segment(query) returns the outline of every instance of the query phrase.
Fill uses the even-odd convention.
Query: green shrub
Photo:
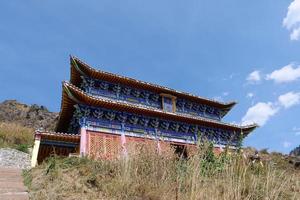
[[[30,153],[28,151],[29,145],[27,144],[18,144],[16,147],[16,149],[25,153]]]

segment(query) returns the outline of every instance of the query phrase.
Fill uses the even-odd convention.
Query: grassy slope
[[[33,142],[33,136],[34,130],[30,128],[24,127],[18,124],[10,123],[0,123],[0,148],[8,147],[11,148],[15,148],[22,151],[27,152],[28,148],[28,147],[32,146]]]
[[[300,172],[289,168],[285,169],[282,165],[279,166],[271,160],[263,166],[257,165],[251,165],[238,154],[224,155],[217,158],[212,155],[209,148],[204,147],[194,156],[187,160],[178,159],[169,151],[160,156],[143,146],[136,154],[131,154],[127,159],[110,161],[92,161],[87,159],[73,158],[52,158],[38,167],[26,173],[26,181],[30,189],[32,199],[135,199],[150,199],[154,200],[165,199],[227,199],[235,200],[248,199],[300,199]]]
[[[87,159],[71,158],[52,158],[40,166],[25,173],[26,181],[33,199],[155,199],[253,199],[300,199],[300,172],[293,169],[292,165],[288,165],[288,158],[276,153],[261,152],[261,156],[269,162],[262,167],[258,165],[251,165],[238,155],[234,154],[215,158],[210,150],[206,145],[193,157],[186,161],[174,157],[170,149],[162,155],[158,155],[149,148],[143,147],[134,155],[130,154],[127,160],[103,161],[92,161]],[[0,147],[10,147],[25,151],[33,143],[33,129],[24,127],[20,125],[11,123],[0,123]]]

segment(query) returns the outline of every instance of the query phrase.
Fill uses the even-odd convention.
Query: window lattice
[[[113,159],[119,156],[121,151],[121,145],[120,136],[110,135],[106,134],[92,133],[87,134],[89,135],[88,148],[89,156],[95,159]]]

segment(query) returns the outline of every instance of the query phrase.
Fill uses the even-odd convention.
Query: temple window
[[[161,94],[162,98],[162,107],[164,111],[169,112],[176,112],[176,97],[168,94]]]

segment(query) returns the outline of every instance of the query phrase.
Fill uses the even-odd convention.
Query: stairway
[[[23,183],[22,171],[21,169],[7,168],[0,167],[0,199],[3,200],[29,200],[29,196]]]

